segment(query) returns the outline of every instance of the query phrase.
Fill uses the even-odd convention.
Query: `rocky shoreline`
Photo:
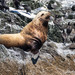
[[[48,39],[44,44],[40,50],[39,57],[39,58],[36,64],[34,65],[31,60],[31,54],[29,52],[25,52],[22,50],[18,48],[11,48],[7,49],[4,45],[0,45],[0,75],[75,75],[75,41],[73,44],[71,41],[67,41],[65,46],[62,42],[61,35],[62,29],[66,28],[68,24],[69,21],[73,29],[75,29],[75,16],[74,14],[75,12],[70,9],[72,8],[65,9],[67,8],[60,9],[62,8],[57,8],[59,9],[53,9],[49,11],[54,14],[52,16],[53,18],[54,19],[49,22],[49,28]],[[4,12],[0,10],[0,34],[9,33],[17,33],[21,31],[23,27],[27,24],[26,21],[23,20],[19,15],[12,13],[8,11],[9,12]],[[75,31],[73,31],[70,36],[73,37],[75,35]],[[55,21],[55,15],[57,15],[57,19]],[[65,15],[67,16],[64,16]]]

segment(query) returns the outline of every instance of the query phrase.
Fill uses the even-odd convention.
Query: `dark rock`
[[[73,5],[71,9],[73,10],[71,11],[75,11],[75,5]]]
[[[73,42],[71,43],[75,43],[75,36],[69,39]]]
[[[74,43],[70,45],[69,44],[69,49],[75,49],[75,43]]]

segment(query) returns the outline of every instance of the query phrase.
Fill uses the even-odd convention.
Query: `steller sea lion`
[[[40,48],[46,40],[47,38],[48,26],[48,22],[50,18],[50,12],[44,11],[40,11],[42,12],[39,12],[36,16],[30,23],[26,25],[20,33],[14,34],[1,34],[0,37],[0,44],[2,44],[6,46],[7,48],[14,47],[18,47],[26,51],[30,51],[34,54],[38,53],[38,52]]]

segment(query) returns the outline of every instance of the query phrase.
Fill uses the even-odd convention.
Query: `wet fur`
[[[14,47],[18,47],[26,51],[30,51],[35,54],[37,53],[40,48],[46,40],[47,39],[48,25],[49,18],[46,18],[50,16],[50,13],[45,11],[41,11],[43,12],[38,13],[36,17],[28,24],[26,25],[20,33],[14,34],[4,34],[0,35],[0,44],[4,44],[7,48]]]

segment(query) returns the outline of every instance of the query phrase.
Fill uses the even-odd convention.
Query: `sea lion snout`
[[[50,16],[48,16],[44,19],[50,19]]]

